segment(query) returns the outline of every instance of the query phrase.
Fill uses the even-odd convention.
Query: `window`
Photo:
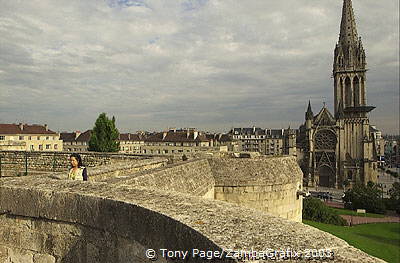
[[[29,136],[28,139],[31,140],[32,140],[32,136]]]
[[[48,137],[47,135],[46,140],[49,140],[49,136]]]
[[[24,140],[24,136],[19,136],[19,140]]]
[[[5,136],[0,136],[0,140],[5,140]]]
[[[43,145],[39,145],[39,150],[43,150]]]
[[[54,146],[55,151],[56,150],[58,149],[58,145],[56,143]]]
[[[31,151],[34,151],[34,145],[31,145],[30,148]]]
[[[40,136],[37,136],[37,140],[40,140]]]
[[[51,145],[50,144],[46,144],[46,149],[51,149]]]

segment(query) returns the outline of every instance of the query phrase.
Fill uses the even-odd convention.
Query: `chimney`
[[[188,128],[187,130],[187,138],[189,138],[190,134],[190,130]]]
[[[44,124],[44,127],[47,132],[48,130],[48,125],[46,124]]]
[[[19,123],[19,127],[22,132],[24,128],[24,125],[21,123]]]
[[[198,136],[198,131],[194,131],[194,141]]]
[[[163,136],[162,140],[164,140],[168,133],[169,132],[163,132]]]

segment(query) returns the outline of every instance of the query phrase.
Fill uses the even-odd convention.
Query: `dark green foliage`
[[[118,152],[120,147],[119,146],[118,137],[119,139],[119,133],[115,125],[115,117],[112,117],[112,121],[107,117],[105,113],[101,113],[97,119],[94,126],[89,143],[89,151],[104,152]]]
[[[387,204],[387,209],[394,210],[399,214],[400,214],[400,183],[398,182],[394,182],[396,183],[393,183],[392,187],[389,191],[390,198],[388,200],[386,204]]]
[[[314,198],[306,198],[304,199],[303,200],[303,219],[330,224],[343,226],[347,225],[347,224],[346,220],[341,217],[332,209],[324,204],[321,200]]]
[[[353,210],[360,209],[365,209],[369,213],[385,214],[385,207],[382,196],[382,192],[377,185],[369,181],[366,186],[361,183],[357,183],[353,188],[346,191],[343,200],[345,203],[345,208]]]

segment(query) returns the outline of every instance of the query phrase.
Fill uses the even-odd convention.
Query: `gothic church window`
[[[347,107],[351,107],[352,105],[352,96],[351,81],[349,77],[348,76],[345,80],[345,106]]]
[[[354,106],[360,106],[360,88],[359,81],[358,77],[354,77],[353,81],[354,95],[353,94],[354,102]]]
[[[318,150],[334,150],[336,149],[336,145],[337,139],[336,141],[336,136],[332,131],[324,129],[325,130],[318,131],[315,136],[315,142],[317,151]]]

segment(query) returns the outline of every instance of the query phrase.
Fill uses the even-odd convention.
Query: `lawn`
[[[330,233],[346,241],[351,245],[360,249],[369,254],[382,259],[388,262],[396,263],[400,262],[400,223],[386,223],[366,224],[349,227],[330,225],[307,220],[303,220],[304,223]]]
[[[346,209],[336,208],[332,208],[333,210],[337,212],[337,214],[342,215],[347,215],[360,216],[364,217],[363,216],[375,218],[381,218],[385,217],[384,215],[380,214],[368,213],[364,214],[358,213],[355,211]]]

